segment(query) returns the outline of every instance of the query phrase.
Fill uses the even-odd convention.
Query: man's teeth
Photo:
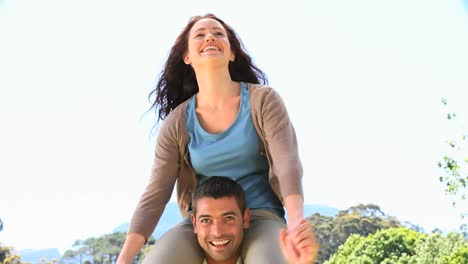
[[[212,244],[216,246],[224,245],[228,243],[230,241],[228,240],[222,240],[218,241],[211,241]]]

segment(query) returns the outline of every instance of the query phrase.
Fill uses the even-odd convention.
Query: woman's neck
[[[240,95],[239,83],[232,81],[229,73],[227,70],[223,71],[219,71],[213,70],[209,71],[205,71],[196,73],[197,81],[199,89],[197,96],[197,107],[221,107],[227,99]]]

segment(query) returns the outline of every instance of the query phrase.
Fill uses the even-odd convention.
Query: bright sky
[[[446,150],[444,141],[456,135],[445,118],[440,99],[445,96],[453,109],[468,123],[468,0],[368,0],[286,1],[219,1],[165,1],[164,6],[156,1],[66,1],[60,0],[26,1],[0,0],[0,217],[4,222],[4,231],[0,232],[0,242],[20,249],[56,247],[63,251],[76,240],[111,232],[114,227],[129,220],[149,177],[155,139],[148,136],[154,117],[143,113],[150,107],[147,99],[173,42],[191,16],[211,12],[221,17],[236,30],[255,61],[269,76],[270,83],[283,97],[296,129],[304,171],[305,203],[323,204],[343,209],[361,203],[376,203],[387,213],[422,226],[430,231],[434,228],[455,229],[462,223],[458,216],[463,206],[454,209],[437,179],[440,174],[437,164]]]

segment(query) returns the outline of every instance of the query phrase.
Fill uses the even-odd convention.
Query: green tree
[[[466,153],[467,135],[463,130],[462,126],[458,123],[458,119],[456,114],[448,110],[448,106],[447,99],[443,98],[442,103],[447,112],[447,119],[453,124],[457,126],[458,131],[455,137],[446,141],[449,148],[449,152],[443,156],[442,160],[438,162],[438,167],[442,169],[442,174],[439,178],[440,182],[445,186],[445,192],[451,196],[454,206],[456,202],[466,200],[468,194],[468,190],[467,186],[468,182],[468,153]]]
[[[126,233],[120,232],[115,232],[117,233],[106,234],[102,236],[89,238],[85,240],[79,240],[74,243],[72,249],[66,251],[62,258],[62,262],[67,263],[69,262],[74,263],[78,262],[81,264],[85,264],[88,262],[94,264],[110,264],[115,263],[126,238]],[[148,241],[147,245],[151,245],[155,243],[154,237]],[[136,258],[135,263],[141,258],[142,251],[140,251]]]
[[[464,246],[459,248],[449,256],[443,257],[441,260],[441,264],[467,264],[468,262],[468,246]]]
[[[466,224],[462,224],[459,228],[459,231],[462,236],[463,236],[465,240],[468,240],[468,224],[464,223]]]
[[[410,259],[412,263],[418,264],[433,263],[453,263],[446,261],[456,254],[457,250],[464,247],[468,247],[468,243],[464,239],[462,234],[455,233],[451,232],[444,236],[440,233],[434,233],[429,235],[425,238],[424,242],[419,245],[416,249],[416,254]],[[468,264],[468,258],[465,261],[464,264]]]
[[[320,264],[329,259],[330,256],[335,253],[339,246],[345,243],[346,240],[353,234],[364,236],[377,232],[378,230],[402,226],[400,222],[395,218],[387,215],[381,210],[379,206],[372,204],[359,204],[348,209],[339,211],[335,217],[323,216],[319,214],[315,214],[307,218],[313,224],[318,242],[320,245],[320,250],[316,263]]]
[[[21,264],[21,257],[18,255],[13,253],[13,249],[12,247],[4,246],[0,245],[0,263],[5,264]]]
[[[153,240],[151,244],[149,243],[144,246],[141,250],[140,252],[136,257],[134,261],[134,263],[139,264],[141,264],[146,256],[149,252],[151,249],[151,248],[155,241]]]
[[[384,263],[408,263],[409,258],[415,254],[417,246],[424,241],[425,235],[407,228],[390,228],[392,229],[381,230],[365,238],[361,236],[354,235],[347,240],[330,259],[331,260],[324,262],[328,264],[355,263],[363,264]]]
[[[70,260],[79,261],[80,264],[84,264],[84,261],[86,261],[86,258],[89,254],[89,248],[83,245],[85,243],[81,240],[77,240],[73,245],[73,249],[67,250],[62,257],[62,260],[66,260],[64,261]]]
[[[423,234],[407,228],[390,228],[392,229],[381,230],[373,234],[366,237],[355,235],[351,236],[326,263],[328,264],[347,263],[351,264],[356,263],[362,264],[366,263],[403,264],[425,264],[432,263],[439,264],[468,263],[467,251],[468,243],[460,233],[450,233],[444,236],[440,233]]]

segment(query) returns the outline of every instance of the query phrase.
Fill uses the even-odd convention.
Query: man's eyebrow
[[[234,211],[231,211],[223,213],[223,216],[233,215],[237,216],[237,213]]]
[[[206,28],[202,27],[203,28],[198,28],[198,29],[193,32],[195,32],[203,30],[206,30]],[[219,27],[212,27],[212,29],[216,29],[221,30],[223,29]]]
[[[232,215],[237,216],[237,213],[234,211],[229,211],[227,212],[226,212],[221,215],[226,216]],[[197,217],[198,219],[203,218],[212,218],[212,216],[207,214],[202,214]]]
[[[211,215],[203,214],[205,215],[201,214],[203,215],[199,215],[198,218],[198,219],[203,218],[211,218]]]

